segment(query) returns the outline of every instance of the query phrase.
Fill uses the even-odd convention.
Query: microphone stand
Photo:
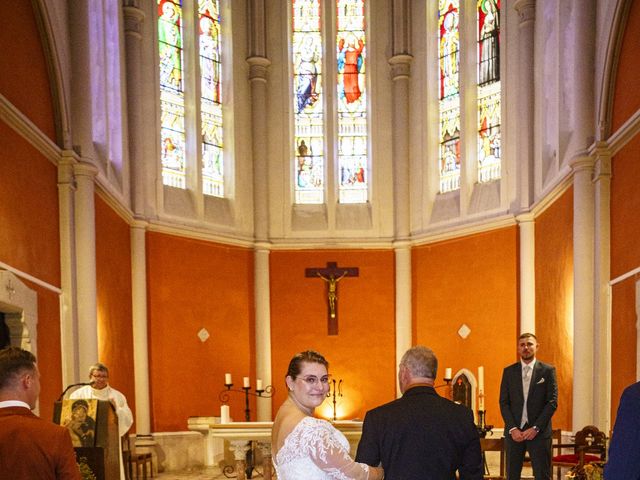
[[[74,387],[83,386],[93,385],[93,382],[82,382],[73,384],[67,386],[58,398],[57,401],[61,401],[66,393],[67,393],[67,391]]]

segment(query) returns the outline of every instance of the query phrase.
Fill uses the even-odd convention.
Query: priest
[[[91,384],[83,387],[73,392],[70,396],[71,399],[95,399],[103,401],[109,401],[113,406],[118,419],[119,436],[122,437],[129,431],[133,423],[133,417],[132,412],[127,403],[126,397],[120,392],[110,386],[108,382],[109,376],[108,368],[103,364],[98,362],[91,366],[89,370],[89,376]],[[121,460],[120,465],[121,479],[125,479],[123,466]],[[120,459],[122,459],[122,452],[120,452]]]

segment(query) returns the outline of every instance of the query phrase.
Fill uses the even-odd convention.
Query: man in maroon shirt
[[[31,412],[35,405],[40,392],[40,376],[34,354],[13,346],[0,350],[0,477],[15,480],[29,480],[33,479],[52,480],[80,480],[81,476],[77,465],[69,431],[65,428],[39,418]]]

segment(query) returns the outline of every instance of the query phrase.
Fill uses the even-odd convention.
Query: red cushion
[[[579,460],[579,454],[565,454],[563,455],[558,455],[553,457],[552,460],[555,462],[569,463],[578,464]],[[587,463],[603,460],[601,458],[595,455],[585,454],[584,457],[584,462]]]

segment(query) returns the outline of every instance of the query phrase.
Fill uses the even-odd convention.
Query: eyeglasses
[[[104,374],[91,374],[91,377],[99,379],[107,379],[108,377],[108,375]]]
[[[320,384],[327,385],[329,382],[329,375],[319,378],[315,376],[297,377],[300,379],[308,385],[310,386],[314,386]]]

